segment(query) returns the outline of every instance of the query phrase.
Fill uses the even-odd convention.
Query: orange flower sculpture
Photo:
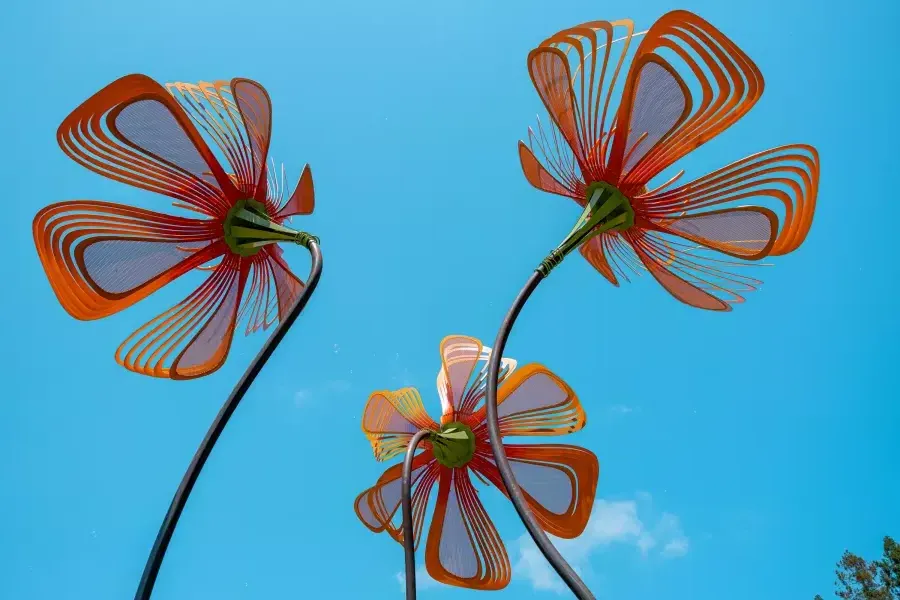
[[[635,53],[623,85],[616,85],[634,34],[632,21],[593,21],[558,32],[529,53],[528,66],[534,85],[554,123],[549,136],[539,124],[537,133],[529,129],[529,145],[519,144],[520,161],[527,180],[538,189],[572,198],[585,209],[574,231],[541,267],[545,275],[575,247],[612,284],[646,270],[675,298],[692,306],[712,310],[730,310],[730,304],[743,301],[741,293],[755,289],[762,282],[733,272],[735,268],[771,255],[784,255],[796,249],[805,240],[813,219],[819,176],[819,160],[815,148],[797,143],[760,152],[686,184],[672,187],[683,171],[654,188],[650,183],[678,160],[730,127],[750,110],[763,93],[763,77],[753,61],[720,32],[695,14],[678,10],[662,16],[646,33]],[[750,199],[773,205],[769,207],[739,205]],[[614,41],[622,42],[617,53],[612,51]],[[612,97],[620,92],[621,100],[616,107]]]
[[[94,320],[119,312],[193,269],[210,270],[208,278],[180,303],[138,329],[119,346],[115,359],[129,370],[151,376],[185,379],[206,375],[218,369],[226,359],[238,320],[247,317],[247,333],[266,328],[286,313],[305,285],[289,269],[276,242],[287,241],[306,245],[315,238],[284,226],[288,217],[313,213],[314,195],[311,172],[306,165],[294,193],[284,203],[282,186],[266,165],[271,133],[271,102],[263,86],[246,79],[212,83],[160,85],[144,75],[130,75],[117,80],[86,101],[62,122],[57,135],[62,150],[76,162],[105,177],[173,198],[176,206],[198,213],[200,218],[174,216],[119,204],[87,200],[56,203],[40,211],[33,222],[35,245],[51,286],[64,309],[77,319]],[[211,140],[226,159],[230,172],[225,171],[205,140]]]
[[[434,486],[438,486],[435,513],[426,542],[425,565],[432,579],[446,584],[482,590],[502,589],[510,582],[511,568],[505,547],[479,499],[472,476],[505,491],[488,440],[483,403],[487,362],[491,351],[478,340],[467,336],[449,336],[441,342],[442,367],[436,381],[443,410],[440,425],[428,417],[416,388],[372,393],[364,410],[362,427],[373,448],[376,460],[382,461],[404,453],[414,434],[422,429],[432,432],[423,442],[424,448],[412,462],[412,513],[415,544],[420,540],[427,505]],[[545,531],[562,538],[576,538],[585,529],[591,512],[600,469],[596,456],[588,450],[568,445],[504,445],[530,507]],[[587,423],[584,411],[572,388],[544,367],[533,363],[516,370],[516,361],[503,357],[498,401],[502,436],[558,436],[580,430]],[[374,532],[387,531],[398,543],[403,541],[402,529],[392,522],[401,503],[402,463],[386,470],[374,486],[357,497],[354,510],[362,522]]]

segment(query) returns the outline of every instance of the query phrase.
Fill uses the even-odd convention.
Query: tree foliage
[[[885,537],[883,543],[883,557],[869,562],[857,555],[846,550],[836,567],[835,595],[842,600],[900,600],[900,545],[890,537]],[[813,600],[824,600],[818,594]]]

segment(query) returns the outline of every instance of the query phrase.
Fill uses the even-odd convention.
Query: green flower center
[[[465,466],[473,458],[475,451],[475,437],[470,427],[460,422],[451,422],[442,426],[440,432],[433,432],[429,437],[435,458],[441,465],[451,468],[459,468]]]
[[[292,242],[305,245],[311,236],[305,233],[296,231],[282,225],[273,220],[268,214],[264,204],[252,198],[239,200],[228,212],[223,222],[224,238],[231,251],[245,257],[254,256],[263,246],[280,242]]]
[[[617,188],[605,182],[593,182],[586,189],[586,206],[574,227],[563,242],[541,263],[538,269],[545,277],[571,252],[595,236],[611,231],[626,231],[634,225],[635,213],[628,198]]]

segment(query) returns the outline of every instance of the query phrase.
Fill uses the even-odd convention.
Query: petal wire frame
[[[442,366],[438,374],[436,384],[442,407],[442,423],[463,419],[474,413],[483,400],[485,392],[486,374],[487,363],[490,357],[491,349],[484,346],[480,340],[469,336],[453,335],[443,339],[440,346]],[[517,362],[513,359],[504,357],[501,364],[501,379],[504,379],[515,370]]]
[[[228,254],[201,286],[177,305],[145,324],[125,340],[116,352],[116,360],[130,370],[147,375],[177,379],[187,379],[209,374],[224,365],[236,326],[240,302],[249,270],[249,264],[236,255]]]
[[[190,119],[166,90],[152,79],[143,75],[129,75],[111,83],[74,110],[61,124],[58,131],[58,142],[63,151],[79,164],[101,175],[139,188],[169,196],[210,217],[222,217],[240,195]]]
[[[46,207],[37,214],[33,223],[33,233],[38,254],[52,288],[64,309],[72,316],[81,320],[94,320],[114,314],[134,304],[185,273],[223,254],[227,248],[215,241],[221,236],[214,222],[167,215],[143,209],[105,202],[84,200],[58,203]]]
[[[469,469],[450,469],[442,466],[434,518],[426,542],[426,569],[431,577],[441,583],[483,590],[498,590],[507,586],[511,578],[511,567],[508,556],[500,536],[483,506],[469,476]]]
[[[504,444],[507,456],[531,510],[544,530],[551,535],[565,539],[575,539],[583,533],[588,524],[594,502],[599,476],[599,463],[596,455],[585,449],[572,445],[544,444],[516,445]],[[474,458],[472,468],[509,497],[488,447]]]
[[[420,395],[417,389],[410,387],[395,391],[376,391],[369,398],[363,411],[362,429],[371,444],[377,461],[384,461],[405,453],[408,445],[414,434],[421,430],[438,431],[440,427],[426,412]]]

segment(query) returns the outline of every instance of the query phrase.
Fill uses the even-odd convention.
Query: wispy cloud
[[[626,405],[619,404],[614,406],[610,407],[610,411],[616,414],[622,414],[620,415],[628,414],[633,412],[633,408]]]
[[[343,379],[325,381],[322,385],[311,388],[303,388],[294,392],[294,403],[296,407],[301,408],[320,397],[335,394],[342,394],[348,391],[352,388],[351,382]]]
[[[683,531],[678,517],[670,513],[662,513],[655,521],[645,515],[641,517],[638,504],[650,505],[650,494],[638,493],[637,500],[619,501],[596,500],[586,531],[578,539],[564,540],[553,538],[554,544],[580,575],[590,570],[590,559],[594,553],[608,549],[613,546],[632,547],[643,557],[659,556],[665,559],[674,559],[685,555],[689,549],[689,540]],[[528,535],[524,535],[518,539],[519,558],[514,568],[515,576],[529,580],[536,591],[567,592],[564,585],[536,547]]]
[[[415,580],[417,589],[427,589],[436,585],[437,583],[427,572],[426,568],[423,565],[416,568],[416,576]],[[405,592],[406,577],[404,572],[396,572],[395,578],[399,585],[402,592]]]

